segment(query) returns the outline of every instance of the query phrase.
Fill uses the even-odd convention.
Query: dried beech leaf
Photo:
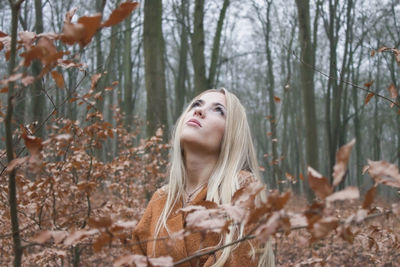
[[[372,58],[375,54],[375,50],[373,48],[370,53],[370,55]]]
[[[332,193],[333,189],[329,182],[327,178],[323,176],[311,167],[308,167],[308,180],[310,187],[314,192],[320,199],[324,199],[329,195]]]
[[[237,223],[243,222],[247,214],[247,212],[245,208],[239,206],[235,206],[229,205],[226,204],[221,206],[224,211],[226,211],[226,212],[234,222],[239,222]]]
[[[80,47],[82,48],[89,44],[92,38],[96,33],[100,27],[102,15],[101,14],[97,14],[93,16],[85,16],[78,19],[78,24],[82,24],[84,26],[85,32],[84,36],[79,42]]]
[[[37,155],[39,155],[41,151],[43,146],[42,143],[42,139],[34,136],[28,135],[24,132],[22,135],[22,137],[24,140],[25,141],[25,145],[32,156]]]
[[[390,50],[390,48],[383,46],[381,47],[376,51],[379,52],[383,52],[389,50]]]
[[[97,234],[99,231],[96,229],[92,230],[83,230],[77,231],[69,235],[64,241],[64,245],[69,246],[75,244],[84,238]]]
[[[34,42],[36,37],[36,33],[32,32],[24,31],[23,32],[19,32],[18,34],[20,41],[27,50],[32,46]]]
[[[133,10],[137,8],[139,4],[138,2],[124,2],[119,5],[119,7],[114,10],[111,14],[109,18],[101,25],[104,27],[109,27],[119,23],[131,14]]]
[[[52,238],[52,236],[51,232],[46,230],[47,231],[43,231],[34,237],[33,236],[32,241],[37,243],[42,244],[48,241]]]
[[[368,93],[366,97],[364,102],[366,103],[364,104],[367,104],[375,94],[370,92],[371,93]]]
[[[385,161],[374,161],[368,160],[368,164],[370,167],[368,170],[369,175],[375,180],[375,182],[387,185],[393,187],[400,188],[400,175],[398,167],[394,164],[391,164]]]
[[[355,139],[354,139],[348,143],[340,148],[339,149],[336,154],[336,162],[333,168],[333,177],[334,181],[333,182],[333,186],[336,187],[342,180],[347,170],[348,163],[350,156],[351,151],[355,143]]]
[[[392,99],[396,100],[398,96],[398,93],[396,88],[394,84],[392,83],[388,88],[388,90],[390,94]]]
[[[31,84],[35,81],[35,78],[32,76],[27,76],[21,79],[21,83],[25,86],[27,86]]]
[[[286,193],[280,194],[279,195],[279,191],[274,191],[268,195],[268,198],[267,203],[270,204],[274,211],[277,211],[282,209],[286,204],[290,198],[291,196],[291,192],[289,191],[284,192]]]
[[[327,236],[332,230],[336,229],[339,224],[339,220],[337,218],[333,217],[326,217],[328,218],[323,218],[314,224],[311,230],[312,237],[311,241],[313,242],[313,241],[321,239]]]
[[[89,90],[93,90],[95,89],[98,82],[102,75],[103,74],[100,73],[92,75],[91,80],[91,89]]]
[[[64,84],[64,80],[62,74],[60,74],[60,73],[56,71],[52,71],[51,74],[58,88],[63,88]]]
[[[93,246],[93,250],[96,252],[100,252],[103,246],[107,245],[108,244],[112,241],[110,234],[104,232],[94,241]]]
[[[112,225],[112,221],[110,217],[101,217],[97,218],[89,218],[88,223],[89,226],[96,228],[107,228],[111,226]]]
[[[132,266],[130,265],[135,264],[136,267],[146,267],[148,266],[147,261],[147,257],[142,255],[125,255],[121,257],[120,257],[114,262],[113,267]]]
[[[373,187],[368,190],[365,196],[363,203],[362,208],[366,210],[369,210],[371,205],[373,202],[375,197],[377,185],[374,185]]]
[[[63,27],[63,32],[61,36],[61,41],[67,44],[72,45],[78,43],[80,46],[82,48],[89,44],[92,38],[97,31],[100,27],[101,19],[101,14],[97,14],[92,16],[84,16],[78,19],[78,22],[75,24],[66,21]]]
[[[357,187],[349,186],[343,190],[336,192],[330,195],[326,198],[326,201],[331,202],[338,200],[344,200],[357,199],[361,196]]]
[[[152,266],[173,267],[171,266],[174,266],[173,258],[169,256],[160,256],[162,257],[154,258],[149,258],[149,262],[150,262]]]
[[[275,212],[268,220],[266,223],[257,228],[257,230],[255,232],[256,238],[262,242],[266,242],[272,234],[277,233],[275,232],[279,229],[280,223],[279,224],[280,218],[280,216],[278,212]]]
[[[23,164],[27,161],[29,157],[25,157],[21,158],[17,158],[12,160],[7,166],[7,171],[10,172],[19,166]]]
[[[364,84],[365,87],[370,88],[374,82],[373,80]]]

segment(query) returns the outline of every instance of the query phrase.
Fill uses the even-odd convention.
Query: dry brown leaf
[[[101,73],[98,73],[91,76],[91,89],[89,90],[93,90],[95,89],[98,82],[102,75]]]
[[[37,155],[39,155],[41,150],[42,150],[43,145],[42,144],[42,139],[34,136],[28,135],[24,132],[21,136],[24,140],[25,141],[25,145],[32,156]]]
[[[291,192],[289,191],[284,192],[286,193],[280,194],[279,195],[279,191],[276,190],[274,191],[268,195],[267,203],[271,206],[274,211],[277,211],[282,209],[286,204],[290,198],[291,196]]]
[[[108,244],[112,241],[110,234],[104,232],[94,241],[93,246],[94,253],[95,252],[100,252],[103,246],[107,245]]]
[[[333,192],[333,189],[329,182],[327,178],[323,176],[311,167],[308,167],[308,178],[309,186],[320,199],[324,199]]]
[[[390,50],[390,48],[383,46],[381,47],[376,51],[379,52],[383,52],[389,50]]]
[[[119,23],[131,14],[133,10],[137,8],[139,4],[138,2],[124,2],[119,5],[119,7],[114,10],[111,14],[109,18],[101,25],[104,27],[109,27]]]
[[[81,48],[85,47],[91,40],[94,35],[100,27],[101,19],[101,14],[97,14],[92,16],[86,16],[79,18],[76,24],[66,21],[63,27],[63,32],[61,35],[61,41],[67,44],[72,45],[78,43]]]
[[[364,84],[365,87],[370,88],[374,82],[374,80],[373,80],[371,81],[370,81]]]
[[[256,229],[255,234],[256,238],[262,242],[266,242],[272,234],[277,233],[275,232],[279,229],[280,223],[280,214],[277,212],[276,212],[272,214],[272,215],[265,224],[264,224],[257,228],[257,231]]]
[[[370,53],[370,55],[372,58],[375,54],[375,50],[373,48]]]
[[[84,238],[85,238],[96,234],[100,232],[96,229],[92,229],[94,230],[83,230],[77,231],[69,235],[64,241],[64,245],[69,246],[75,244]]]
[[[160,256],[162,257],[154,258],[150,258],[148,259],[152,266],[172,267],[173,265],[174,267],[173,258],[169,256]]]
[[[336,229],[339,224],[339,220],[337,218],[333,217],[325,217],[327,218],[323,218],[314,224],[311,230],[312,237],[311,242],[318,240],[327,236],[332,230]]]
[[[88,43],[89,44],[92,38],[96,33],[100,27],[102,15],[100,14],[95,14],[97,15],[89,16],[85,16],[78,19],[78,24],[84,25],[85,33],[83,37],[83,38],[78,41],[81,48],[85,47]]]
[[[358,188],[353,186],[349,186],[343,190],[336,192],[330,195],[326,198],[326,201],[331,202],[339,200],[344,200],[357,199],[361,196],[360,195]]]
[[[375,182],[387,185],[393,187],[400,188],[400,175],[398,167],[394,164],[389,163],[385,161],[374,161],[368,160],[368,164],[370,167],[368,170],[369,175],[375,180]]]
[[[55,82],[57,87],[59,88],[63,88],[64,84],[64,80],[62,74],[60,74],[60,73],[56,71],[52,71],[51,74]]]
[[[35,78],[32,76],[27,76],[21,79],[21,83],[25,86],[27,86],[31,84],[35,81]]]
[[[24,31],[23,32],[19,32],[18,35],[20,39],[20,41],[27,50],[32,46],[36,38],[36,33],[32,32]]]
[[[388,88],[388,90],[390,93],[392,99],[396,100],[398,96],[398,93],[396,88],[394,84],[392,83]]]
[[[334,179],[333,183],[333,187],[336,187],[342,180],[347,170],[347,167],[350,156],[351,151],[355,143],[355,139],[354,139],[348,143],[340,148],[337,152],[336,155],[336,162],[334,167],[333,168],[333,179]]]
[[[44,230],[46,231],[43,231],[38,234],[32,238],[32,241],[39,244],[42,244],[48,241],[52,238],[52,235],[50,231]]]
[[[364,103],[367,104],[375,94],[370,92],[371,93],[368,93],[365,99]]]
[[[120,257],[114,262],[113,267],[131,266],[133,264],[138,267],[146,267],[148,266],[147,262],[147,257],[142,255],[125,255],[121,257]]]
[[[10,172],[16,168],[17,167],[18,167],[23,164],[27,161],[29,157],[25,157],[21,158],[17,158],[12,160],[7,166],[7,171]]]
[[[377,185],[375,185],[369,189],[366,194],[363,203],[362,208],[366,210],[369,210],[371,205],[373,202],[375,197]]]
[[[94,228],[107,228],[111,226],[112,225],[112,221],[110,217],[101,217],[97,218],[89,218],[88,223],[88,225]]]
[[[71,23],[72,21],[72,19],[77,9],[78,8],[74,8],[72,9],[66,13],[64,23]]]

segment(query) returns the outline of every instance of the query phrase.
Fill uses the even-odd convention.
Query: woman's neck
[[[191,192],[196,189],[200,186],[207,183],[214,168],[218,158],[218,156],[213,154],[209,154],[199,153],[196,151],[189,151],[185,150],[184,160],[187,174],[186,189],[187,192]]]

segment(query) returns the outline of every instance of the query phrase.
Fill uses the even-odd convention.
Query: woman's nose
[[[204,115],[204,110],[200,107],[198,108],[196,108],[194,112],[194,115],[199,115],[197,116],[203,117]]]

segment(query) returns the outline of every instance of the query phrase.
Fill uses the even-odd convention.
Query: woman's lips
[[[199,121],[195,119],[191,119],[186,123],[192,125],[199,127],[201,127],[201,125]]]

